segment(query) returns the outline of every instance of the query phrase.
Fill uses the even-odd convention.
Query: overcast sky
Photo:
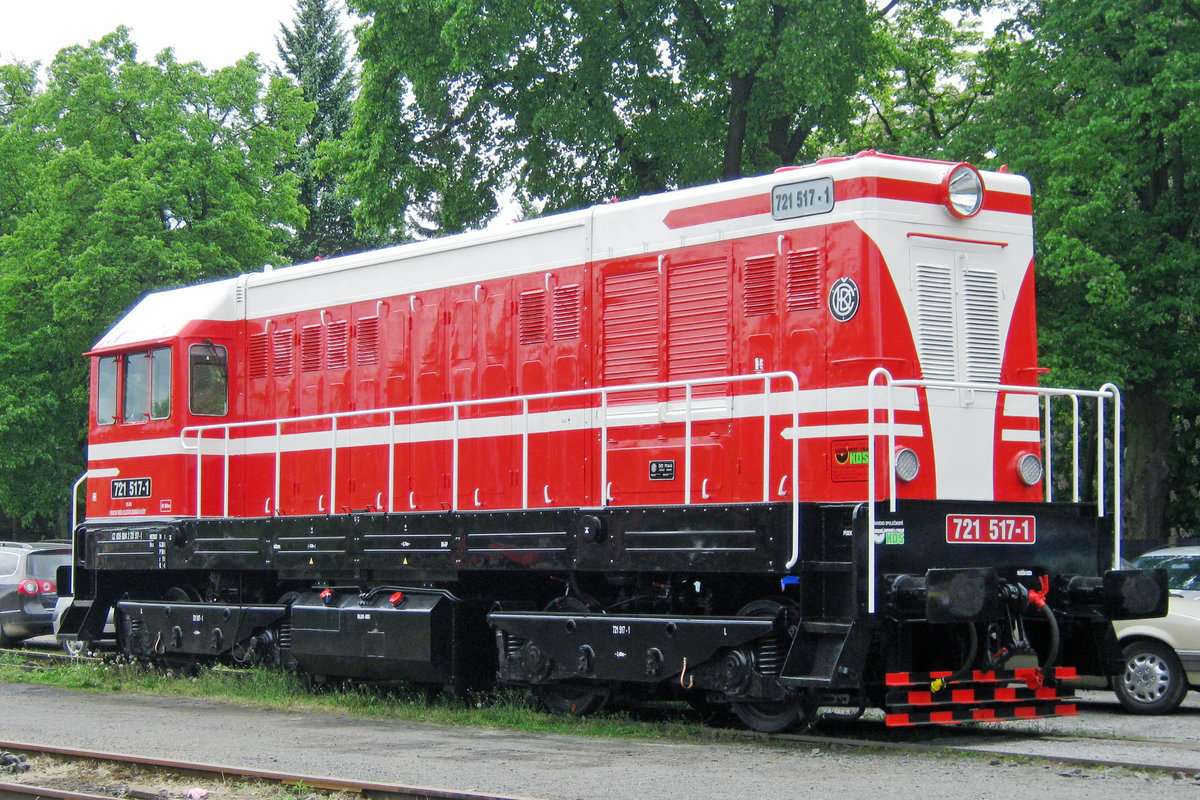
[[[165,0],[0,0],[0,63],[15,61],[40,61],[46,67],[62,47],[94,41],[123,24],[132,30],[132,40],[138,47],[138,60],[151,60],[162,48],[173,47],[178,61],[199,61],[210,70],[231,64],[253,50],[265,64],[278,63],[275,42],[281,20],[290,26],[295,12],[295,0],[209,0],[186,2]],[[349,31],[349,25],[343,22],[343,30]]]

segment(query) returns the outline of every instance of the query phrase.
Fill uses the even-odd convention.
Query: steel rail
[[[81,793],[68,790],[22,784],[0,782],[0,800],[25,800],[30,797],[36,800],[113,800],[113,795],[99,795],[88,793]]]
[[[429,787],[405,786],[367,781],[288,773],[129,755],[15,742],[0,742],[0,750],[31,757],[50,756],[58,759],[109,763],[172,775],[219,780],[253,780],[293,787],[356,794],[368,800],[531,800],[527,798],[472,792],[465,792]],[[58,800],[112,800],[114,795],[96,795],[23,784],[0,782],[0,800],[23,800],[30,797],[51,798]]]
[[[30,648],[13,648],[9,649],[0,649],[0,656],[14,657],[25,662],[22,666],[33,666],[40,662],[60,663],[64,664],[81,663],[100,663],[104,659],[88,655],[71,655],[61,651],[38,650]]]

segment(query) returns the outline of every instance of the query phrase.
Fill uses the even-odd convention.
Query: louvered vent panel
[[[963,275],[967,380],[972,382],[999,383],[1001,370],[1002,350],[1000,327],[1000,293],[998,275],[991,271],[967,270]]]
[[[917,345],[923,376],[927,380],[937,380],[956,381],[955,358],[956,350],[955,341],[952,274],[951,267],[938,265],[916,265],[918,312]]]
[[[326,367],[330,370],[347,368],[349,363],[349,325],[347,320],[331,322],[328,326],[326,334]]]
[[[286,377],[293,374],[293,350],[294,346],[292,329],[277,330],[271,334],[272,352],[272,375],[279,377]]]
[[[604,283],[603,379],[605,384],[612,385],[652,382],[658,380],[659,341],[660,337],[659,320],[658,274],[656,270],[628,275],[607,276]]]
[[[553,337],[555,341],[578,338],[581,333],[581,287],[577,284],[556,288],[553,292]]]
[[[380,321],[378,317],[359,318],[357,325],[356,338],[356,365],[361,366],[378,365],[380,356],[379,327]]]
[[[810,249],[788,252],[787,257],[787,290],[786,307],[789,312],[815,310],[821,306],[820,287],[821,257],[819,249]]]
[[[305,373],[320,371],[322,364],[322,325],[309,325],[302,328],[300,340],[301,360],[301,370]]]
[[[668,380],[727,376],[730,368],[729,301],[729,270],[727,261],[722,259],[681,265],[669,271],[668,300]],[[724,393],[724,386],[715,385],[696,390],[695,394]]]
[[[776,282],[775,257],[767,255],[747,258],[745,262],[743,287],[744,297],[744,313],[747,317],[771,314],[775,309]]]
[[[519,309],[519,340],[522,345],[529,345],[542,343],[546,342],[546,301],[544,289],[523,291],[520,296]]]
[[[250,335],[248,362],[248,374],[251,379],[261,379],[267,377],[268,373],[269,342],[267,333],[256,333]]]

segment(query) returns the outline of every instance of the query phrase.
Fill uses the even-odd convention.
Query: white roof
[[[764,175],[633,199],[482,230],[261,272],[223,281],[148,295],[95,345],[96,349],[174,337],[191,320],[256,319],[479,282],[585,264],[590,261],[673,249],[732,238],[858,219],[871,212],[871,199],[840,202],[833,213],[791,220],[774,220],[768,208],[752,213],[701,215],[704,221],[680,223],[667,215],[680,210],[719,208],[751,198],[769,197],[774,185],[830,175],[840,181],[866,176],[937,185],[954,164],[862,154]],[[982,174],[988,189],[1028,195],[1029,181],[1016,174],[988,172]],[[1029,229],[1028,216],[1016,221],[1011,214],[984,211],[976,221],[1004,228]],[[903,203],[888,212],[904,217]]]
[[[217,320],[235,320],[234,286],[239,279],[235,278],[209,283],[152,293],[145,296],[93,346],[97,350],[128,344],[154,341],[177,336],[189,322],[200,319]]]

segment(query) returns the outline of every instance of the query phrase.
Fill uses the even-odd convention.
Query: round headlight
[[[981,210],[983,203],[983,182],[980,173],[971,165],[964,163],[956,166],[950,171],[944,182],[946,194],[944,202],[954,216],[965,219],[973,216]]]
[[[906,448],[897,448],[895,455],[895,465],[896,475],[902,482],[909,482],[915,479],[919,473],[920,465],[919,459],[917,455],[912,449]]]
[[[1017,469],[1020,480],[1026,485],[1032,487],[1040,483],[1044,475],[1043,465],[1040,458],[1036,455],[1032,453],[1024,453],[1018,458],[1017,465]]]

